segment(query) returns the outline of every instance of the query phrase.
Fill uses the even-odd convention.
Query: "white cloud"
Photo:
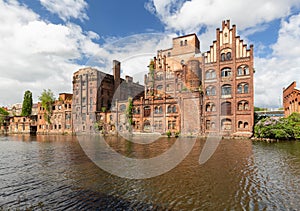
[[[256,26],[262,23],[268,22],[272,20],[287,16],[289,14],[292,7],[300,5],[299,0],[288,0],[284,1],[280,0],[267,0],[263,1],[259,0],[246,0],[242,1],[230,0],[193,0],[189,1],[171,0],[149,0],[145,7],[151,12],[155,13],[166,26],[167,29],[188,33],[197,31],[204,26],[213,26],[214,28],[218,27],[222,20],[230,19],[242,29]]]
[[[300,82],[300,47],[296,44],[300,42],[300,14],[291,16],[287,21],[282,21],[277,42],[272,46],[273,54],[268,58],[255,58],[256,68],[257,66],[257,72],[255,76],[255,80],[256,90],[255,97],[258,105],[263,106],[271,106],[276,107],[279,103],[279,99],[282,103],[282,91],[283,87],[287,87],[291,82],[296,81]]]
[[[84,1],[86,0],[40,0],[40,3],[48,10],[52,13],[57,14],[62,20],[66,21],[70,19],[71,18],[80,19],[82,22],[84,19],[88,19],[88,16],[86,14],[86,9],[89,5]]]
[[[41,20],[38,15],[26,7],[19,4],[15,1],[4,2],[0,1],[0,41],[0,59],[0,72],[1,80],[0,93],[1,99],[0,104],[7,104],[16,103],[22,101],[24,91],[30,89],[35,97],[35,101],[42,90],[50,88],[57,94],[60,92],[70,92],[72,85],[72,73],[82,66],[76,64],[76,60],[81,60],[83,56],[88,57],[92,56],[100,49],[99,45],[92,41],[98,37],[94,32],[85,32],[77,25],[69,23],[66,25],[58,24],[54,24]]]

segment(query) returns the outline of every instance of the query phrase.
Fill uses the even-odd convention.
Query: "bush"
[[[300,137],[300,114],[296,113],[292,113],[289,117],[280,119],[266,118],[261,120],[255,125],[254,129],[254,133],[255,137],[262,138],[284,139],[299,139]]]
[[[166,134],[168,137],[169,138],[170,138],[172,133],[170,132],[172,131],[167,131]]]

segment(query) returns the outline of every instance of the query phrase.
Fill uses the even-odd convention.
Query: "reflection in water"
[[[200,166],[198,162],[201,150],[205,144],[205,140],[197,140],[192,151],[176,168],[160,176],[143,180],[133,180],[116,177],[98,168],[84,153],[75,137],[69,136],[0,136],[0,208],[24,209],[32,206],[37,208],[42,207],[47,210],[78,209],[102,209],[147,210],[239,210],[296,210],[300,205],[300,142],[294,142],[270,144],[260,143],[254,143],[244,140],[222,140],[215,153],[207,162]],[[120,138],[111,137],[105,141],[120,154],[134,158],[149,158],[154,157],[164,152],[174,144],[175,139],[162,138],[148,145],[132,143]]]

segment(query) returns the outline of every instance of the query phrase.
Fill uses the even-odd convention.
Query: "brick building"
[[[297,88],[296,85],[296,81],[293,81],[287,88],[283,88],[283,103],[284,113],[285,117],[287,117],[294,112],[296,112],[300,113],[300,88]]]
[[[113,62],[113,75],[102,72],[90,67],[81,69],[73,74],[73,106],[72,115],[74,131],[75,133],[86,132],[93,132],[97,123],[109,124],[110,128],[107,130],[112,130],[113,125],[110,124],[112,119],[109,115],[115,102],[126,100],[131,96],[135,96],[144,90],[144,86],[137,83],[134,83],[132,77],[126,76],[124,80],[120,77],[121,69],[121,63],[115,60]]]
[[[64,93],[60,93],[59,96],[58,100],[57,100],[52,104],[50,120],[50,123],[47,122],[45,118],[45,110],[42,106],[40,102],[38,104],[37,127],[37,133],[40,134],[61,134],[72,133],[72,114],[71,116],[72,110],[72,94]]]
[[[179,131],[185,134],[191,133],[204,135],[209,133],[226,135],[251,136],[254,122],[253,81],[254,74],[253,61],[253,46],[248,47],[236,33],[236,25],[230,26],[230,20],[222,22],[222,30],[216,29],[216,39],[211,46],[209,51],[202,53],[200,51],[200,42],[198,38],[195,34],[191,34],[174,38],[172,48],[158,51],[156,57],[150,62],[148,75],[145,76],[144,84],[145,84],[144,96],[135,96],[133,102],[133,126],[135,131],[154,132],[164,133],[168,131],[174,132]],[[119,102],[116,112],[123,112],[126,108],[126,102]],[[119,127],[127,122],[121,121],[121,117],[117,116]]]

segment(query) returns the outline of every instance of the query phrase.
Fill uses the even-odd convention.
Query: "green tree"
[[[126,116],[129,126],[129,132],[132,132],[132,127],[131,129],[133,122],[133,102],[132,98],[128,98],[128,104],[126,112]]]
[[[3,124],[6,117],[6,116],[10,115],[9,114],[4,108],[0,107],[0,126],[2,126],[2,124]]]
[[[39,99],[41,102],[42,107],[45,109],[44,117],[46,121],[50,124],[51,124],[52,105],[55,101],[54,95],[52,91],[49,88],[47,91],[45,88],[39,97]]]
[[[29,116],[31,115],[33,102],[32,101],[32,92],[28,90],[24,93],[24,96],[22,108],[21,116]]]

